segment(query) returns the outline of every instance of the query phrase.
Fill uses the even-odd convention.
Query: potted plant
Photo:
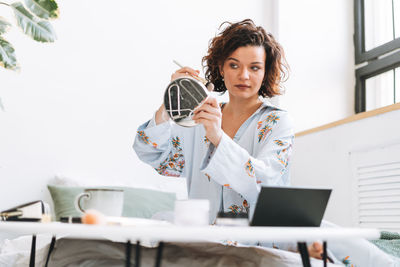
[[[15,23],[23,32],[34,40],[40,42],[54,42],[56,39],[56,34],[49,20],[58,18],[59,14],[58,4],[53,0],[24,0],[24,2],[17,2],[7,3],[0,0],[0,14],[2,13],[1,7],[6,7],[10,8],[15,18]],[[13,70],[19,70],[19,66],[16,57],[15,51],[10,42],[6,40],[3,36],[10,28],[13,25],[3,17],[0,16],[0,66],[6,69]],[[4,109],[0,98],[0,108]]]

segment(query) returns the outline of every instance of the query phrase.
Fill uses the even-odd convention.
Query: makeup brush
[[[213,91],[214,87],[214,85],[210,82],[209,82],[205,79],[198,76],[193,75],[189,74],[190,76],[199,81],[203,83],[209,91]],[[173,60],[174,63],[181,68],[184,68],[184,66],[179,63],[175,60]]]

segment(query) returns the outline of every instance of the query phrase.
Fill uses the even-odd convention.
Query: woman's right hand
[[[156,125],[158,125],[169,120],[171,120],[170,119],[166,111],[164,104],[163,103],[157,111],[155,115],[155,121]]]
[[[179,69],[174,73],[171,76],[171,81],[172,81],[178,78],[185,77],[190,77],[194,76],[196,77],[198,76],[200,72],[199,70],[195,70],[189,67],[184,67],[180,69]]]

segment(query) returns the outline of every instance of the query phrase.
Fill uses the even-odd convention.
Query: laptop
[[[321,223],[332,189],[314,188],[288,187],[262,187],[260,194],[259,194],[253,217],[250,224],[252,226],[257,226],[306,227],[319,227]]]

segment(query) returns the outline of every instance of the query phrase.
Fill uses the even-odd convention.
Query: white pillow
[[[4,266],[23,267],[29,266],[31,248],[32,236],[22,236],[15,239],[10,240],[6,239],[0,246],[0,266]],[[35,266],[44,266],[47,258],[48,251],[52,236],[50,235],[41,234],[36,236],[36,247],[35,262]]]

